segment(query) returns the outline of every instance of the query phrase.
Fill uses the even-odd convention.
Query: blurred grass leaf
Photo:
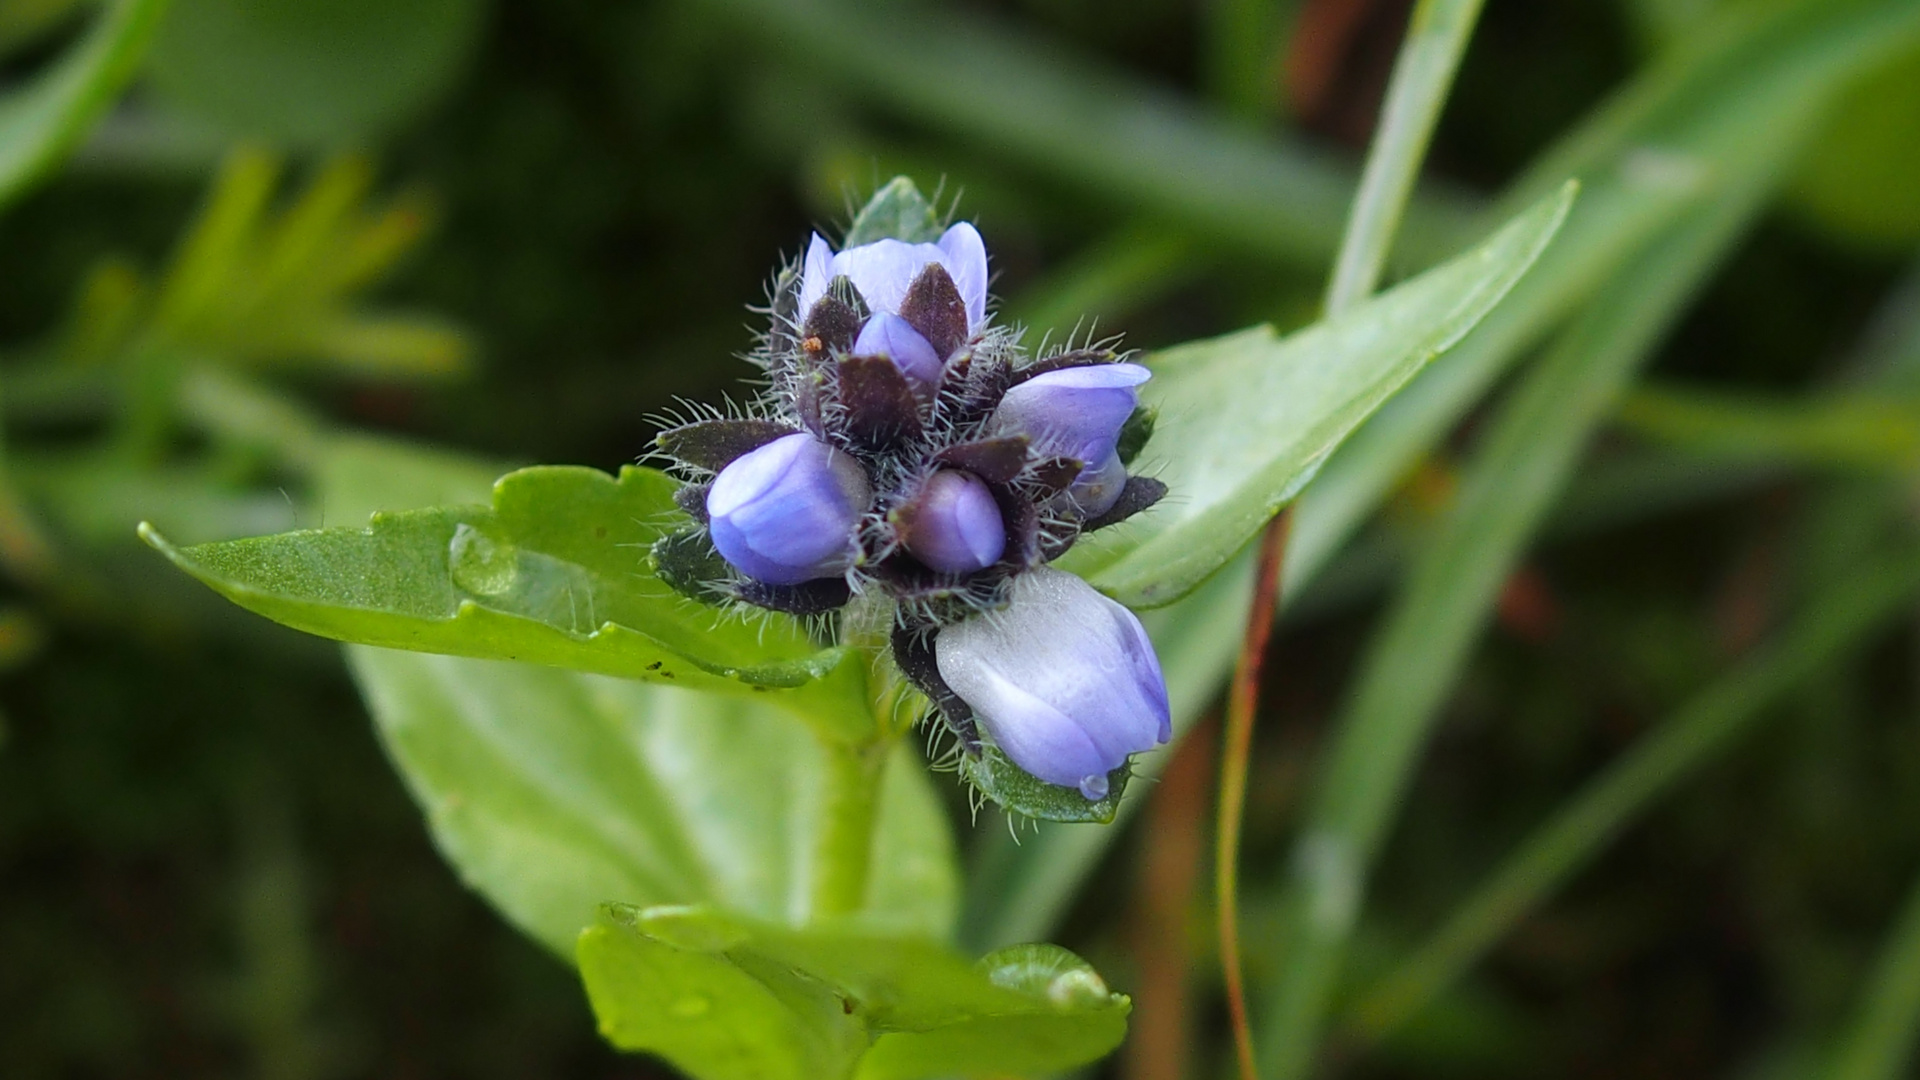
[[[1920,147],[1920,51],[1908,51],[1862,81],[1837,103],[1826,128],[1804,155],[1791,189],[1797,203],[1814,221],[1839,237],[1894,253],[1908,251],[1920,238]]]
[[[332,148],[386,134],[412,118],[452,84],[476,44],[488,6],[483,0],[179,0],[155,43],[150,69],[155,88],[169,102],[242,138],[256,138],[280,145]]]
[[[1143,402],[1159,410],[1156,435],[1147,455],[1166,463],[1158,475],[1177,496],[1130,525],[1116,542],[1088,545],[1089,553],[1065,564],[1086,572],[1095,585],[1130,606],[1152,607],[1178,600],[1228,561],[1305,484],[1341,440],[1425,365],[1465,335],[1506,293],[1547,246],[1574,200],[1570,185],[1516,217],[1483,245],[1338,317],[1282,339],[1268,326],[1158,352],[1148,359],[1157,376],[1143,391]]]
[[[79,141],[134,74],[167,5],[167,0],[116,0],[97,15],[95,25],[59,59],[29,83],[0,95],[0,209],[10,205],[27,187],[43,177]]]
[[[1724,459],[1800,462],[1860,469],[1906,471],[1920,464],[1920,401],[1870,393],[1829,393],[1797,398],[1780,398],[1657,384],[1636,389],[1625,397],[1617,417],[1623,426],[1641,436],[1693,453]]]
[[[1080,959],[1054,946],[1021,946],[987,956],[975,965],[931,941],[755,925],[711,910],[676,908],[637,909],[618,904],[578,942],[580,966],[605,1035],[621,1049],[653,1051],[701,1080],[749,1080],[853,1075],[862,1080],[913,1080],[931,1076],[1049,1073],[1088,1063],[1113,1049],[1124,1035],[1129,1000],[1115,993]]]
[[[336,527],[177,548],[146,525],[142,535],[174,563],[243,607],[309,633],[351,642],[482,658],[519,660],[700,689],[796,688],[835,675],[826,691],[829,706],[855,699],[854,710],[864,717],[863,676],[841,651],[818,649],[793,618],[773,617],[750,622],[685,599],[647,570],[648,549],[680,515],[671,500],[677,482],[654,470],[628,466],[619,478],[581,467],[537,467],[510,473],[494,485],[492,507],[456,507],[374,514],[369,528]]]
[[[1349,167],[1303,140],[1264,137],[1147,84],[1055,46],[1046,47],[1005,33],[986,20],[928,6],[857,4],[836,0],[706,0],[775,50],[788,54],[812,78],[836,80],[915,120],[956,132],[992,154],[1007,156],[1137,211],[1176,220],[1236,247],[1298,265],[1317,266],[1334,250],[1356,177]],[[1429,187],[1409,208],[1400,249],[1418,263],[1433,263],[1472,242],[1467,199]]]

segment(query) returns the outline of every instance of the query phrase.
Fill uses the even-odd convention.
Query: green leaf
[[[1143,401],[1158,412],[1156,435],[1143,460],[1165,459],[1159,474],[1174,496],[1129,524],[1118,540],[1091,544],[1062,565],[1086,573],[1095,585],[1130,607],[1155,607],[1183,597],[1234,556],[1284,504],[1294,497],[1341,440],[1430,361],[1464,336],[1505,294],[1546,247],[1570,208],[1575,190],[1570,184],[1517,217],[1481,246],[1332,320],[1282,339],[1265,326],[1212,340],[1175,347],[1148,358],[1157,377],[1143,388]]]
[[[772,618],[750,622],[685,599],[654,577],[645,564],[647,550],[679,516],[670,498],[677,482],[654,470],[628,467],[618,479],[585,467],[537,467],[510,473],[494,485],[493,505],[374,514],[370,528],[327,528],[177,549],[147,525],[141,535],[183,569],[244,607],[298,629],[343,641],[474,657],[512,659],[704,689],[793,688],[840,670],[844,652],[817,649],[794,619]],[[864,674],[842,669],[841,685]]]
[[[711,902],[770,921],[797,922],[809,917],[813,849],[820,831],[827,756],[805,728],[759,699],[714,695],[536,667],[355,647],[348,650],[353,673],[392,757],[425,811],[436,842],[447,859],[512,922],[554,950],[565,952],[601,902],[619,899],[648,905]],[[882,779],[872,870],[862,919],[890,930],[942,937],[951,930],[957,886],[949,824],[919,760],[905,746],[897,747]]]
[[[178,0],[154,48],[151,77],[164,98],[235,135],[282,145],[340,145],[392,130],[449,86],[477,41],[486,6],[481,0],[246,0]]]
[[[799,920],[810,910],[815,849],[824,830],[820,793],[832,765],[816,740],[766,698],[713,695],[535,667],[352,646],[348,660],[391,758],[425,812],[436,844],[465,880],[528,934],[566,955],[599,904],[616,898],[647,904],[709,902],[772,921]],[[897,746],[882,776],[863,922],[902,933],[944,937],[954,921],[958,882],[950,823],[917,756]],[[319,465],[321,501],[340,516],[484,498],[495,471],[483,463],[382,438],[338,439]]]
[[[45,175],[81,138],[131,78],[167,4],[165,0],[119,0],[98,16],[90,32],[29,85],[0,96],[0,207],[6,207],[30,185]]]
[[[910,243],[931,243],[939,238],[943,230],[940,216],[908,177],[897,176],[880,188],[856,216],[843,242],[845,248],[860,246],[885,238],[891,238]]]
[[[1111,1051],[1124,1035],[1129,999],[1111,992],[1085,962],[1054,946],[1024,946],[988,956],[975,965],[933,941],[824,929],[801,931],[757,923],[706,908],[613,906],[578,942],[579,963],[604,1034],[620,1048],[653,1052],[703,1080],[857,1075],[862,1080],[899,1080],[957,1074],[1050,1072],[1085,1064]]]

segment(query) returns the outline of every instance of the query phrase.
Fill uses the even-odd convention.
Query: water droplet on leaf
[[[506,592],[513,587],[518,574],[517,551],[510,545],[501,543],[463,522],[457,526],[449,547],[450,572],[455,585],[470,593],[486,596],[495,596]]]

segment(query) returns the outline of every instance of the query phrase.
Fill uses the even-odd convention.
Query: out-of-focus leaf
[[[1816,118],[1818,99],[1782,109],[1775,119],[1774,161],[1685,229],[1664,241],[1605,289],[1496,413],[1456,498],[1434,530],[1363,660],[1354,691],[1337,725],[1290,863],[1283,914],[1269,930],[1289,960],[1277,973],[1262,1041],[1268,1073],[1285,1078],[1305,1076],[1378,852],[1383,844],[1431,726],[1510,572],[1572,469],[1591,432],[1709,271],[1757,212],[1778,170]]]
[[[230,155],[155,292],[148,340],[227,363],[257,366],[323,362],[359,373],[399,377],[444,376],[462,371],[473,348],[463,333],[443,320],[412,314],[365,310],[356,305],[357,295],[387,272],[423,237],[432,215],[428,203],[417,193],[402,193],[383,205],[371,204],[372,168],[366,160],[349,155],[334,160],[281,212],[270,206],[281,175],[279,161],[262,151],[243,148]]]
[[[482,0],[179,0],[154,46],[151,71],[156,89],[173,104],[236,135],[283,145],[336,146],[386,133],[414,116],[452,83],[476,42],[487,6]]]
[[[1310,478],[1341,440],[1427,363],[1451,346],[1491,310],[1545,249],[1574,200],[1571,184],[1523,213],[1477,248],[1336,318],[1280,340],[1269,326],[1166,350],[1148,358],[1157,376],[1143,390],[1143,403],[1158,410],[1156,434],[1146,460],[1165,462],[1157,475],[1175,496],[1130,523],[1115,539],[1087,544],[1066,566],[1086,573],[1095,585],[1129,606],[1152,607],[1178,600],[1228,561]]]
[[[1792,190],[1798,204],[1819,224],[1850,240],[1896,252],[1908,251],[1920,237],[1920,161],[1920,50],[1904,54],[1845,95],[1833,109],[1828,127],[1806,152]]]
[[[915,120],[956,132],[995,154],[1006,155],[1132,209],[1179,220],[1235,246],[1317,269],[1334,249],[1356,176],[1324,151],[1300,141],[1268,138],[1073,53],[1019,39],[982,20],[929,6],[858,4],[840,0],[707,0],[802,67],[806,77],[848,84]],[[1430,188],[1409,209],[1401,249],[1420,266],[1453,254],[1475,238],[1466,223],[1468,200]]]
[[[0,96],[0,209],[10,204],[28,186],[42,177],[76,144],[134,74],[167,4],[167,0],[116,0],[96,18],[96,25],[62,57],[28,84]]]
[[[1694,388],[1656,386],[1637,389],[1623,400],[1618,419],[1629,429],[1645,437],[1696,453],[1727,459],[1807,462],[1864,469],[1907,470],[1920,462],[1920,402],[1864,393],[1828,394],[1791,399],[1709,392]]]
[[[337,527],[178,548],[145,525],[142,534],[178,566],[244,607],[306,632],[350,642],[474,657],[518,660],[704,689],[793,688],[842,670],[835,682],[864,716],[863,673],[841,664],[847,653],[816,648],[795,619],[773,617],[751,622],[690,601],[659,581],[647,568],[648,548],[678,519],[670,495],[678,483],[655,470],[627,467],[618,480],[591,468],[539,467],[508,474],[494,486],[493,505],[374,514],[369,528]]]
[[[1500,203],[1511,214],[1573,175],[1582,178],[1581,198],[1554,242],[1502,303],[1461,343],[1390,401],[1331,457],[1295,510],[1282,600],[1299,597],[1360,525],[1524,349],[1661,235],[1761,170],[1777,168],[1778,118],[1784,106],[1817,102],[1863,66],[1914,39],[1920,15],[1908,0],[1847,3],[1806,4],[1762,18],[1736,17],[1702,32],[1622,90],[1533,167]],[[1016,845],[994,841],[987,862],[970,870],[965,940],[982,946],[1044,936],[1058,923],[1077,887],[1116,835],[1112,829],[1052,829]],[[1244,616],[1244,591],[1215,595],[1224,573],[1185,602],[1146,616],[1171,684],[1191,684],[1192,693],[1172,692],[1177,731],[1211,703],[1232,662]],[[1136,798],[1121,805],[1122,820],[1142,802]],[[1149,775],[1164,753],[1145,759]]]
[[[1581,197],[1555,242],[1501,304],[1459,345],[1383,408],[1333,455],[1295,511],[1282,595],[1297,593],[1522,352],[1656,239],[1710,208],[1759,168],[1774,168],[1782,113],[1824,103],[1853,77],[1920,39],[1920,9],[1905,0],[1804,0],[1713,17],[1626,86],[1532,166],[1502,198],[1495,211],[1510,215],[1574,176],[1582,181]]]
[[[856,1075],[861,1080],[911,1080],[931,1076],[1046,1073],[1085,1064],[1109,1052],[1124,1036],[1129,1000],[1115,993],[1080,959],[1054,946],[1024,946],[992,954],[973,964],[932,941],[761,925],[710,910],[679,908],[634,909],[621,904],[580,937],[579,964],[604,1032],[617,1047],[658,1053],[700,1080]]]

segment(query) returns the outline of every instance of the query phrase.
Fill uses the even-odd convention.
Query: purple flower
[[[867,356],[876,355],[888,357],[904,373],[928,385],[937,385],[945,362],[931,344],[903,318],[891,313],[881,312],[870,319],[859,335],[852,350],[855,355]]]
[[[1137,387],[1152,377],[1149,369],[1129,362],[1067,368],[1040,374],[1010,389],[994,412],[993,425],[996,431],[1026,433],[1044,452],[1081,461],[1085,466],[1067,496],[1085,516],[1095,516],[1112,507],[1126,481],[1125,467],[1117,458],[1116,445],[1122,428],[1137,406]]]
[[[840,574],[850,566],[857,553],[855,530],[873,495],[863,470],[851,457],[804,432],[780,437],[734,460],[719,473],[706,497],[713,545],[728,562],[748,576],[770,584],[789,585]]]
[[[1000,559],[1006,547],[1006,528],[999,508],[988,486],[974,475],[956,470],[941,470],[931,476],[914,500],[894,511],[907,550],[926,566],[945,573],[966,574],[986,568]]]
[[[1070,573],[1039,566],[1014,579],[1011,603],[1005,610],[976,617],[941,630],[934,643],[940,678],[971,707],[996,746],[1020,768],[1048,783],[1078,788],[1087,799],[1102,799],[1108,791],[1108,772],[1123,765],[1130,755],[1166,742],[1171,736],[1170,714],[1164,679],[1150,641],[1136,616]]]
[[[945,268],[966,304],[970,334],[977,332],[985,322],[987,259],[983,241],[971,223],[960,222],[947,229],[938,242],[915,244],[889,238],[836,253],[818,233],[812,237],[803,268],[799,305],[802,319],[825,294],[834,277],[848,276],[872,313],[898,314],[907,290],[925,267],[936,262]]]

